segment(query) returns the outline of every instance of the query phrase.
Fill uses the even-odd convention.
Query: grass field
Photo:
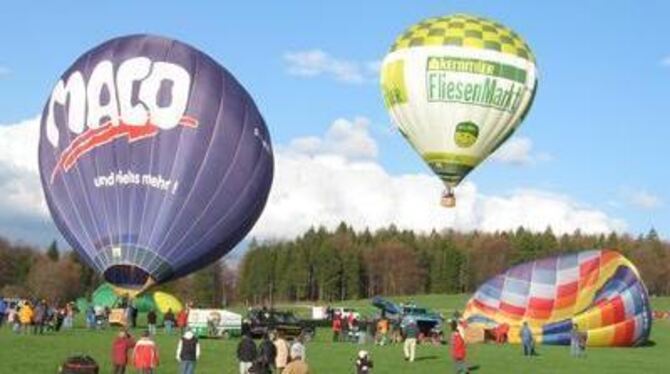
[[[531,359],[522,358],[520,346],[498,346],[487,344],[472,345],[468,347],[468,362],[479,366],[477,373],[670,373],[670,321],[654,321],[651,346],[638,348],[610,348],[588,349],[586,358],[574,359],[569,356],[568,347],[539,346],[539,356]],[[100,331],[90,331],[80,328],[68,332],[38,336],[21,336],[12,334],[6,326],[0,329],[0,373],[34,374],[55,373],[60,362],[71,353],[86,353],[94,357],[102,366],[101,373],[110,373],[110,346],[114,336],[114,330]],[[402,345],[395,345],[382,347],[342,343],[334,344],[329,342],[331,336],[328,329],[319,329],[315,340],[307,346],[308,361],[314,373],[353,373],[353,362],[357,351],[362,348],[371,352],[375,365],[374,373],[451,373],[452,369],[447,347],[417,346],[417,362],[406,363],[402,357]],[[236,373],[235,351],[237,340],[203,340],[202,345],[202,354],[197,373]],[[156,339],[163,359],[158,373],[177,373],[177,364],[174,357],[178,337],[167,336],[160,331]],[[418,303],[448,313],[457,308],[462,308],[467,297],[463,295],[445,296],[428,295],[411,298]],[[374,312],[367,300],[342,303],[342,305],[358,307],[368,313]],[[670,298],[653,299],[654,309],[670,310]],[[407,301],[409,298],[394,298],[399,301]],[[307,308],[294,307],[299,311]]]

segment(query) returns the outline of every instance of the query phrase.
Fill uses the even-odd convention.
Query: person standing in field
[[[154,374],[159,364],[159,353],[158,348],[152,339],[149,331],[144,331],[141,338],[136,342],[133,353],[133,359],[134,367],[142,374]]]
[[[171,335],[172,333],[173,328],[175,324],[175,317],[173,312],[172,309],[168,309],[163,318],[163,320],[165,331],[166,334]]]
[[[30,302],[26,301],[20,308],[18,313],[22,331],[24,334],[28,334],[31,325],[33,321],[34,316],[34,312],[30,303]]]
[[[307,364],[304,360],[304,346],[295,344],[291,348],[290,354],[291,358],[291,361],[282,372],[282,374],[310,374],[310,370]]]
[[[358,352],[356,363],[356,374],[367,374],[372,372],[373,365],[373,361],[371,360],[367,351],[362,350]]]
[[[387,319],[382,314],[382,316],[377,323],[377,337],[376,342],[381,346],[385,345],[387,341],[387,335],[389,327],[389,323]]]
[[[527,321],[524,321],[522,327],[520,331],[520,336],[522,343],[524,356],[533,356],[535,352],[534,347],[534,338],[531,330],[529,326]]]
[[[342,321],[339,315],[335,315],[332,321],[333,341],[333,342],[337,342],[340,341],[340,337],[342,330]]]
[[[152,336],[156,335],[156,331],[157,315],[154,309],[152,309],[148,312],[147,317],[148,331]]]
[[[7,312],[8,307],[7,302],[3,299],[5,298],[0,297],[0,328],[2,327],[5,321],[5,317]]]
[[[265,334],[259,346],[258,352],[257,365],[257,373],[267,374],[271,374],[274,370],[277,351],[275,346],[271,339],[269,334]]]
[[[176,359],[180,364],[180,374],[194,374],[197,360],[199,359],[200,353],[200,346],[197,337],[188,329],[183,335],[178,344],[176,355]]]
[[[458,322],[452,319],[451,324],[451,328],[452,332],[450,342],[452,359],[454,363],[455,372],[458,374],[469,373],[469,369],[467,364],[465,360],[466,358],[466,346],[465,341],[463,337],[458,328]]]
[[[184,334],[187,327],[188,321],[188,310],[185,306],[178,314],[176,320],[177,327],[180,329],[180,333],[183,335]]]
[[[125,374],[127,363],[128,365],[129,357],[128,352],[134,347],[135,343],[134,339],[132,337],[128,332],[124,330],[119,332],[117,338],[113,341],[112,346],[112,356],[113,374]]]
[[[289,347],[287,342],[278,332],[274,340],[274,344],[276,349],[275,366],[278,373],[282,373],[283,369],[287,366],[289,358]]]
[[[413,319],[409,319],[403,330],[405,338],[403,348],[404,357],[406,361],[413,362],[415,358],[417,339],[419,334],[419,330],[416,323]]]
[[[237,347],[237,358],[239,362],[239,374],[249,374],[252,366],[257,357],[257,351],[256,346],[249,333],[247,331],[243,336]]]

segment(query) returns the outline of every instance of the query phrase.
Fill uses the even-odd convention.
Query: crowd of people
[[[73,328],[74,315],[77,311],[76,306],[72,303],[67,303],[60,305],[56,303],[49,303],[45,300],[37,299],[10,299],[0,298],[0,328],[5,324],[11,326],[12,331],[18,334],[42,334],[53,331],[68,330]]]

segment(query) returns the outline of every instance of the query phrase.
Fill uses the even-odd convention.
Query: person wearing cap
[[[310,372],[309,366],[307,364],[304,360],[304,345],[297,343],[291,347],[290,353],[291,361],[282,372],[282,374],[309,374]]]
[[[418,327],[416,323],[413,319],[410,319],[404,327],[404,331],[405,339],[403,347],[403,351],[404,355],[406,361],[413,362],[415,358],[417,338],[419,333]]]
[[[134,367],[142,374],[154,374],[155,370],[159,364],[159,355],[157,346],[151,338],[149,331],[144,331],[141,338],[136,342],[133,353],[133,359]]]
[[[373,363],[369,356],[369,352],[362,350],[357,353],[358,354],[356,362],[356,370],[357,374],[366,374],[371,373],[373,367]]]
[[[200,346],[197,338],[189,328],[180,340],[177,347],[176,356],[177,361],[180,363],[180,374],[195,374],[196,361],[199,359],[200,353]]]
[[[129,359],[128,351],[134,347],[135,342],[131,335],[127,331],[121,330],[115,339],[112,344],[112,356],[113,374],[124,374],[128,363],[128,357]]]

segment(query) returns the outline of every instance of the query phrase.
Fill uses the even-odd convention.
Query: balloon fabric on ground
[[[383,62],[381,73],[381,85],[385,104],[400,132],[436,174],[441,178],[449,192],[455,187],[478,165],[506,141],[523,121],[532,104],[537,84],[537,70],[534,57],[528,46],[520,36],[500,23],[476,16],[458,14],[444,17],[430,18],[412,26],[396,40]]]
[[[133,293],[188,274],[207,265],[229,252],[251,229],[264,208],[273,178],[273,155],[268,130],[251,97],[229,72],[207,55],[184,43],[156,36],[134,35],[110,40],[85,53],[65,72],[54,88],[42,113],[39,148],[40,175],[47,203],[55,223],[74,250],[109,283]]]
[[[463,315],[470,324],[477,326],[494,327],[504,323],[510,325],[509,340],[514,343],[519,343],[519,331],[523,322],[527,321],[539,342],[546,344],[569,344],[572,325],[577,324],[580,331],[586,332],[588,346],[636,346],[646,343],[650,334],[652,321],[650,304],[646,289],[635,266],[618,252],[609,250],[591,250],[538,260],[518,265],[484,283],[469,301]]]

